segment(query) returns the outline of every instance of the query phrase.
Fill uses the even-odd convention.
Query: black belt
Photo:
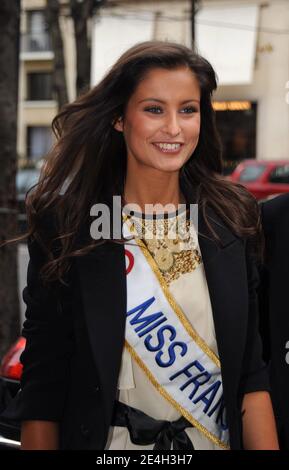
[[[193,427],[193,425],[182,416],[176,421],[157,420],[147,415],[141,411],[117,401],[115,404],[114,413],[111,425],[114,426],[127,427],[129,432],[132,443],[140,445],[147,445],[155,443],[153,450],[171,450],[171,442],[173,442],[173,450],[194,450],[193,444],[184,430],[188,427]]]

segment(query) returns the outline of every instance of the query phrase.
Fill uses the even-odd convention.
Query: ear
[[[117,119],[113,124],[114,129],[120,132],[123,132],[123,121],[122,117],[121,117]]]

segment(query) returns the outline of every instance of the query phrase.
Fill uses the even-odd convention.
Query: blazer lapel
[[[217,342],[223,378],[224,392],[228,398],[233,391],[237,391],[238,381],[245,342],[247,323],[248,295],[246,265],[243,242],[230,231],[212,211],[208,211],[208,219],[214,230],[220,239],[220,244],[214,241],[212,236],[208,230],[201,214],[199,214],[199,240],[212,308]]]

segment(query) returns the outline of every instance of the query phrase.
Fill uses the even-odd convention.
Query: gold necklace
[[[185,212],[183,220],[177,216],[159,219],[145,219],[141,217],[133,216],[129,216],[132,227],[132,231],[136,231],[137,236],[141,239],[154,258],[160,270],[164,273],[166,273],[171,270],[175,262],[177,255],[183,252],[187,252],[191,250],[195,253],[197,252],[195,243],[188,230],[188,221],[186,219],[186,214]]]

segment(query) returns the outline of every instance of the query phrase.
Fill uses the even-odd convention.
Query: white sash
[[[130,353],[137,362],[156,389],[194,426],[208,438],[216,444],[225,449],[229,449],[229,436],[223,399],[223,391],[219,359],[194,330],[179,306],[174,300],[153,258],[140,240],[134,239],[125,244],[125,250],[127,265],[127,316],[126,323],[125,344]],[[127,237],[131,236],[130,221],[124,223],[123,235]]]

